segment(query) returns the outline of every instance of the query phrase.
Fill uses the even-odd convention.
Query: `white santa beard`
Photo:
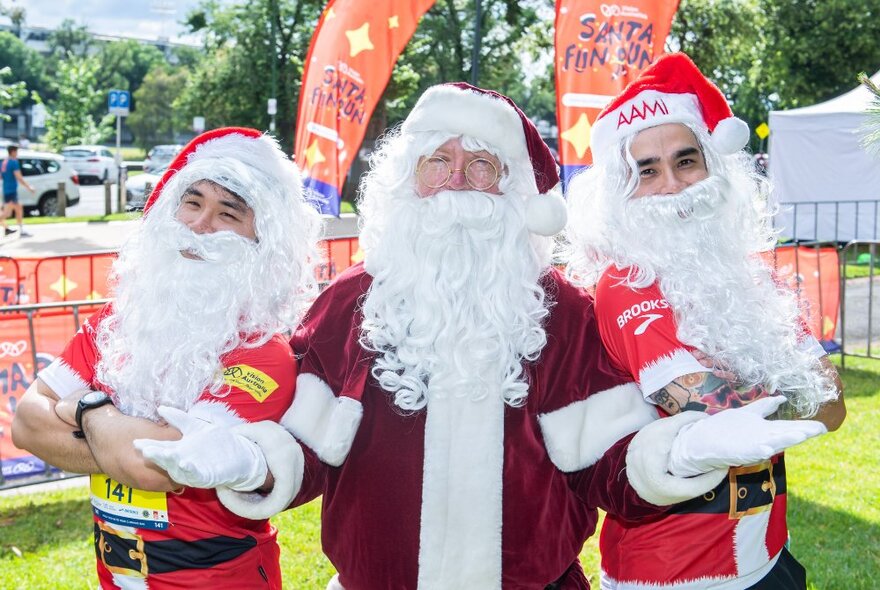
[[[617,225],[620,231],[619,250],[625,249],[627,262],[638,267],[643,278],[657,277],[664,296],[674,311],[680,340],[710,355],[717,364],[731,368],[745,384],[761,384],[786,395],[801,415],[812,415],[821,403],[836,397],[831,380],[822,373],[818,359],[798,347],[800,330],[798,305],[794,294],[776,284],[756,248],[755,236],[743,230],[749,227],[748,212],[736,206],[742,201],[730,184],[717,177],[711,177],[674,196],[652,196],[628,200]]]
[[[114,311],[98,327],[97,342],[101,358],[98,368],[98,379],[112,389],[121,411],[127,414],[155,419],[157,406],[166,405],[188,410],[207,387],[218,396],[225,395],[220,357],[241,344],[241,330],[249,311],[249,301],[261,295],[250,290],[261,282],[251,274],[260,272],[254,243],[231,232],[197,235],[174,220],[162,222],[150,220],[151,230],[142,225],[138,235],[127,243],[114,267],[116,282]],[[189,260],[181,255],[182,249],[199,253],[206,260]]]
[[[394,228],[387,230],[375,248],[367,253],[367,267],[374,279],[364,303],[363,344],[379,353],[372,371],[383,388],[395,394],[395,403],[402,409],[417,410],[425,406],[428,397],[451,395],[480,399],[490,395],[501,395],[509,404],[523,403],[528,387],[522,380],[521,361],[535,359],[547,341],[541,322],[547,314],[544,293],[537,281],[545,267],[530,243],[523,216],[523,201],[514,197],[501,197],[475,191],[445,191],[428,198],[402,201]]]

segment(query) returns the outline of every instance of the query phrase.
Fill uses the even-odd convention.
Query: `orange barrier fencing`
[[[34,380],[37,373],[57,356],[78,329],[81,321],[107,302],[109,274],[116,252],[104,251],[35,259],[14,259],[0,256],[0,464],[2,471],[1,481],[48,473],[48,465],[11,444],[11,422],[18,401]],[[325,284],[361,258],[357,236],[325,240],[320,245],[326,260],[317,270],[319,282]]]

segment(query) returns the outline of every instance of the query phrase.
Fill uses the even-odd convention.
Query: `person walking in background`
[[[31,237],[29,233],[25,232],[23,228],[23,208],[19,201],[18,194],[18,185],[21,184],[33,193],[35,189],[22,177],[20,164],[17,158],[19,149],[17,145],[8,145],[7,150],[7,157],[0,164],[0,176],[2,176],[3,194],[3,209],[0,217],[5,236],[16,232],[8,227],[6,220],[14,213],[17,221],[19,234],[22,237]]]
[[[755,172],[750,156],[742,150],[749,136],[745,123],[734,117],[723,95],[683,53],[662,56],[603,110],[592,129],[593,167],[574,178],[568,190],[571,218],[568,228],[568,273],[584,285],[596,285],[596,312],[600,333],[615,365],[638,381],[644,397],[670,416],[698,412],[719,415],[729,408],[747,408],[768,402],[767,396],[784,395],[788,401],[778,414],[790,418],[810,418],[835,431],[846,415],[840,379],[818,342],[806,330],[795,295],[780,286],[760,254],[774,247],[765,180]],[[786,551],[786,474],[782,453],[762,462],[733,467],[714,491],[674,507],[668,514],[643,525],[628,523],[609,513],[600,536],[603,590],[660,589],[722,589],[805,590],[805,569]],[[705,430],[701,439],[706,453],[720,442],[721,433]],[[684,462],[673,465],[680,473],[700,473]]]

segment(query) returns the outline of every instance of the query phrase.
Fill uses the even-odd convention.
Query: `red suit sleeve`
[[[656,283],[644,288],[634,289],[622,283],[628,271],[611,267],[599,280],[596,291],[596,312],[602,341],[616,365],[638,382],[646,397],[661,389],[677,378],[691,373],[707,371],[692,355],[689,348],[678,339],[674,313]]]

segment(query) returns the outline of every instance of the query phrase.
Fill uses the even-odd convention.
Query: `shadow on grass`
[[[52,503],[36,504],[27,504],[0,511],[0,557],[7,556],[11,551],[11,546],[15,546],[23,552],[32,553],[60,546],[72,542],[77,542],[92,536],[92,513],[89,501],[86,497],[81,500],[66,500]]]
[[[880,360],[872,360],[860,359],[856,362],[848,358],[846,369],[839,369],[841,377],[845,384],[845,398],[864,397],[871,397],[880,393],[880,381],[878,381],[878,373],[880,373]],[[873,371],[861,367],[867,363],[869,367],[872,365],[876,367]]]
[[[880,526],[846,513],[799,498],[795,495],[789,495],[788,520],[791,539],[791,551],[807,570],[810,590],[875,590],[880,579]]]

